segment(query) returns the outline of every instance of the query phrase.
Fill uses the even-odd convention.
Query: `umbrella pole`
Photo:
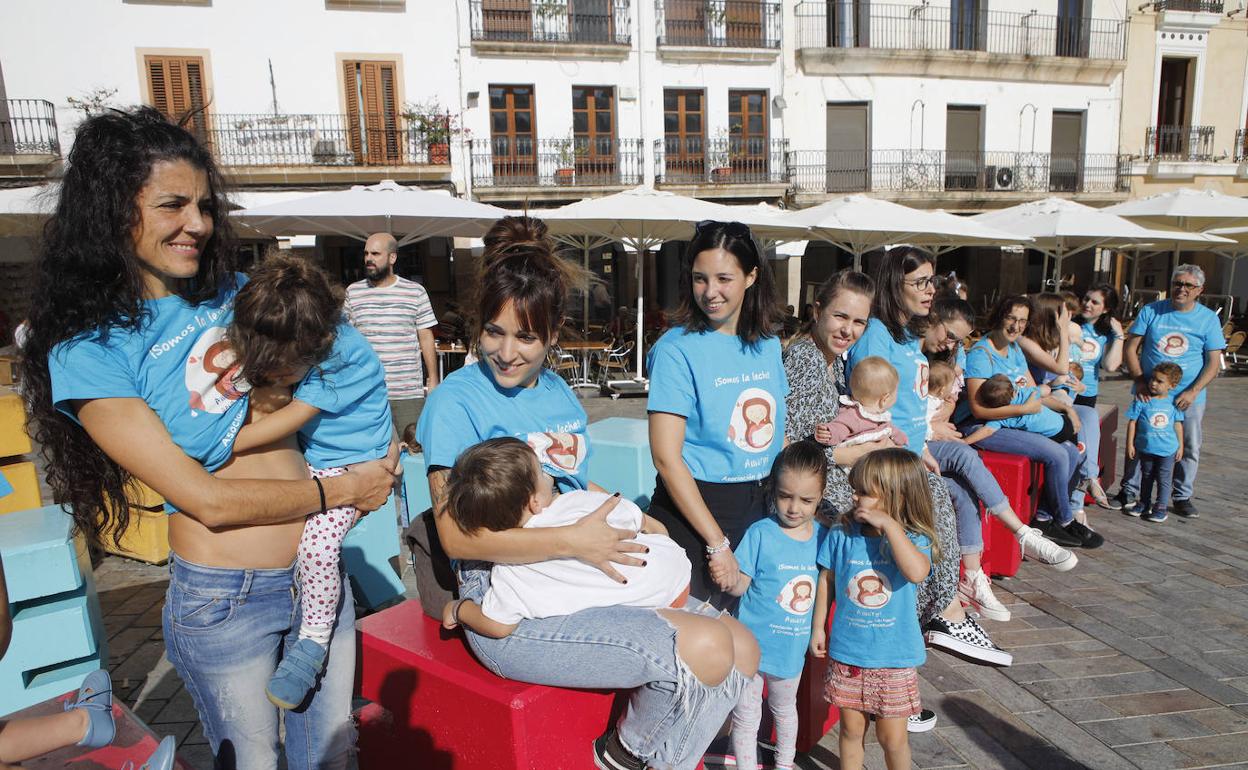
[[[585,288],[583,300],[583,329],[586,339],[588,339],[589,325],[589,310],[591,285]],[[590,246],[587,238],[583,243],[583,267],[587,276],[589,272],[589,258]]]
[[[1044,291],[1046,282],[1048,277],[1050,254],[1046,251],[1044,253],[1044,257],[1041,280],[1041,291]]]
[[[636,380],[640,382],[644,379],[642,369],[643,365],[644,327],[644,305],[643,301],[644,289],[643,277],[644,273],[644,261],[647,250],[639,241],[637,252],[637,304],[636,337],[635,349],[636,353]]]

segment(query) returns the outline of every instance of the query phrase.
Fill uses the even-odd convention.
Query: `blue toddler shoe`
[[[328,648],[310,639],[300,639],[288,650],[266,686],[266,695],[273,704],[283,709],[293,709],[299,706],[306,698],[323,669]]]
[[[88,725],[85,735],[77,745],[92,748],[98,748],[110,744],[114,738],[116,730],[112,710],[111,680],[107,671],[97,670],[86,676],[74,701],[65,704],[65,711],[79,709],[84,710],[88,717]]]
[[[172,735],[163,738],[157,748],[144,764],[140,766],[137,770],[173,770],[176,751],[176,741]],[[133,763],[128,761],[122,766],[122,770],[135,770]]]

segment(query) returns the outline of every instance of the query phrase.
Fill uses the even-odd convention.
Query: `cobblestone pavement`
[[[1026,562],[1015,578],[996,581],[997,596],[1012,607],[1013,619],[1006,623],[983,622],[995,641],[1015,654],[1013,667],[1000,669],[977,666],[932,649],[920,675],[924,702],[941,718],[935,731],[910,737],[915,767],[1153,769],[1248,766],[1248,530],[1243,523],[1248,507],[1248,489],[1241,453],[1248,444],[1248,378],[1223,377],[1211,388],[1196,501],[1203,516],[1190,522],[1173,516],[1160,526],[1091,507],[1092,525],[1107,537],[1103,549],[1081,552],[1079,567],[1062,575]],[[196,768],[211,768],[211,758],[190,699],[164,656],[159,614],[167,581],[166,569],[107,556],[95,569],[110,644],[110,666],[116,693],[158,732],[177,735],[182,756]],[[591,421],[614,415],[644,417],[644,399],[586,399]],[[800,765],[807,768],[837,768],[835,730]],[[1106,384],[1101,401],[1126,405],[1126,382]],[[868,767],[885,767],[877,745],[868,746]]]

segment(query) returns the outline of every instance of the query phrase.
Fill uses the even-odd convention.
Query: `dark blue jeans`
[[[1170,505],[1175,464],[1175,455],[1166,456],[1137,452],[1137,456],[1141,477],[1141,491],[1138,505],[1141,511],[1148,509],[1154,484],[1157,486],[1157,497],[1152,506],[1154,513],[1164,515]]]

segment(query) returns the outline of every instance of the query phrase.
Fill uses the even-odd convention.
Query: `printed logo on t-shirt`
[[[1016,376],[1014,382],[1014,386],[1017,388],[1029,387],[1030,384],[1025,376],[1021,374]]]
[[[775,437],[775,420],[776,404],[774,398],[768,391],[758,388],[747,388],[740,394],[732,411],[727,435],[729,440],[742,450],[753,453],[767,451]]]
[[[915,371],[915,376],[914,389],[920,398],[927,398],[929,387],[929,375],[930,367],[928,362],[921,358],[917,363]]]
[[[1098,359],[1102,351],[1102,345],[1098,338],[1085,337],[1080,345],[1083,360],[1090,361]]]
[[[865,609],[878,609],[886,605],[890,601],[892,593],[891,585],[887,576],[872,569],[866,569],[855,574],[846,590],[847,598],[854,604]]]
[[[1162,412],[1158,412],[1153,414],[1149,419],[1149,423],[1152,427],[1160,429],[1168,427],[1170,423],[1170,419],[1168,415]]]
[[[216,414],[224,413],[251,387],[238,376],[239,370],[234,352],[225,338],[226,327],[213,327],[204,332],[196,341],[187,359],[185,373],[185,383],[189,393],[189,403],[193,415],[201,411]]]
[[[782,609],[787,613],[797,615],[804,615],[812,609],[814,600],[815,587],[813,578],[809,575],[802,574],[794,577],[783,587],[777,600]]]
[[[1156,344],[1156,348],[1160,353],[1169,357],[1176,358],[1185,354],[1189,348],[1189,342],[1187,336],[1179,332],[1172,332],[1164,335],[1160,338]]]
[[[524,439],[537,455],[542,464],[550,466],[566,475],[577,475],[586,455],[586,442],[581,434],[564,432],[535,432],[527,434]]]

